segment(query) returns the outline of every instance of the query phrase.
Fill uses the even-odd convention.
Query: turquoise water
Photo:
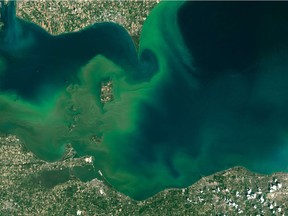
[[[187,186],[198,180],[201,176],[235,166],[243,166],[255,172],[268,173],[279,171],[288,171],[288,110],[288,57],[287,46],[288,27],[286,23],[288,16],[288,2],[160,2],[146,20],[141,34],[139,52],[137,53],[130,36],[123,27],[112,23],[98,23],[79,32],[52,36],[34,24],[15,18],[12,4],[2,12],[5,27],[0,36],[0,133],[12,133],[20,137],[31,151],[41,158],[51,162],[62,158],[66,143],[71,143],[79,155],[94,155],[96,170],[100,169],[108,181],[118,190],[136,199],[144,199],[166,188]],[[100,101],[101,82],[112,78],[113,84],[114,100],[104,105]],[[96,136],[102,139],[101,143],[94,142],[92,138]]]

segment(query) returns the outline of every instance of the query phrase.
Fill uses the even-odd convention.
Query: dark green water
[[[79,155],[94,155],[96,170],[100,169],[109,182],[118,190],[136,199],[144,199],[167,187],[182,187],[192,184],[202,176],[234,166],[244,166],[253,171],[264,173],[270,173],[278,171],[288,171],[288,42],[288,2],[161,2],[152,12],[145,22],[140,40],[139,54],[137,53],[131,39],[126,30],[116,24],[108,23],[97,24],[78,32],[53,37],[37,26],[14,17],[13,7],[1,9],[6,26],[0,36],[0,132],[16,134],[25,141],[28,148],[41,158],[50,161],[60,159],[67,143],[71,143]],[[101,82],[108,79],[113,79],[114,100],[104,105],[100,101]],[[94,136],[101,137],[101,144],[92,141]]]

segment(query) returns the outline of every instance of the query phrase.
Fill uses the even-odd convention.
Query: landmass
[[[73,149],[67,147],[67,153],[60,162],[47,162],[39,159],[26,149],[18,138],[11,135],[0,138],[0,188],[1,192],[0,201],[0,215],[78,215],[155,215],[159,216],[176,215],[182,216],[187,215],[286,215],[288,211],[288,175],[284,173],[276,173],[272,175],[262,175],[253,173],[242,167],[235,167],[203,178],[191,186],[186,188],[167,189],[144,201],[136,201],[118,192],[105,180],[100,171],[93,168],[93,159],[90,155],[79,158],[74,157]],[[84,182],[75,176],[75,169],[87,166],[91,174],[100,173],[100,177]]]
[[[17,16],[26,20],[38,24],[52,34],[56,35],[67,32],[73,32],[78,31],[96,22],[103,22],[107,21],[111,22],[115,22],[125,27],[132,37],[137,47],[138,45],[141,28],[147,16],[152,9],[160,0],[132,1],[105,1],[85,0],[73,1],[43,0],[37,1],[21,0],[18,4]]]

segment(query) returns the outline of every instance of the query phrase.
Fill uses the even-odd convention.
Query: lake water
[[[93,155],[95,159],[94,165],[116,189],[133,198],[142,200],[168,187],[185,187],[197,181],[200,177],[235,166],[243,166],[255,172],[268,173],[279,171],[288,171],[288,72],[288,25],[286,25],[288,6],[286,2],[161,2],[151,13],[145,22],[140,40],[139,52],[137,53],[130,36],[123,27],[112,23],[98,23],[79,32],[52,36],[36,25],[16,18],[12,7],[8,8],[8,13],[1,11],[6,25],[0,36],[0,133],[12,133],[20,137],[28,148],[41,158],[50,161],[61,159],[66,144],[71,143],[79,155]],[[113,83],[113,101],[104,104],[100,102],[101,82],[111,79]],[[101,141],[96,143],[94,137]]]

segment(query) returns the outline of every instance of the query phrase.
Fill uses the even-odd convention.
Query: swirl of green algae
[[[270,93],[259,99],[257,95],[270,85],[265,78],[270,72],[275,70],[273,80],[277,80],[281,77],[286,77],[285,72],[287,65],[278,63],[286,61],[285,53],[276,53],[275,57],[267,56],[257,59],[260,72],[256,75],[260,78],[256,83],[255,92],[251,94],[245,76],[237,71],[225,74],[207,84],[197,77],[199,68],[195,67],[193,55],[188,50],[185,45],[177,23],[177,12],[184,3],[178,2],[159,4],[146,21],[143,27],[140,43],[140,57],[148,50],[154,60],[152,62],[157,70],[141,82],[137,80],[127,80],[125,73],[121,73],[121,69],[108,60],[97,57],[91,61],[88,68],[83,68],[82,84],[78,87],[89,94],[89,101],[96,101],[95,97],[87,87],[94,89],[95,79],[91,78],[94,68],[101,68],[105,70],[99,74],[105,74],[107,70],[101,64],[107,65],[113,72],[106,76],[114,76],[115,100],[99,109],[100,114],[97,122],[90,122],[91,130],[79,131],[80,135],[87,133],[87,140],[80,140],[73,146],[86,153],[93,152],[100,169],[107,175],[107,179],[119,190],[137,199],[143,199],[152,195],[156,192],[168,187],[180,187],[188,185],[198,180],[201,175],[206,175],[233,166],[242,165],[252,170],[265,173],[287,170],[286,143],[286,134],[287,124],[282,124],[277,112],[285,113],[285,89],[276,87],[268,88],[278,94],[276,101],[270,103],[282,103],[270,113],[273,117],[263,124],[253,117],[254,108],[260,112],[266,112],[267,101]],[[98,132],[103,136],[101,146],[87,145],[89,136],[94,135],[96,127]],[[79,107],[84,108],[88,118],[96,115],[88,113],[80,101]],[[77,103],[80,96],[77,89],[73,103]],[[77,129],[88,128],[86,125]],[[87,122],[83,119],[83,125]],[[284,81],[281,85],[286,85]],[[279,97],[279,93],[284,96]]]
[[[115,54],[104,49],[97,50],[71,70],[71,77],[64,76],[69,81],[67,85],[54,86],[45,82],[38,88],[40,97],[36,101],[21,95],[21,91],[2,91],[0,97],[0,132],[17,134],[25,142],[28,148],[42,158],[48,160],[60,159],[64,151],[65,144],[71,143],[79,155],[89,154],[95,156],[95,167],[100,170],[111,184],[120,191],[136,199],[144,199],[167,187],[183,187],[197,181],[201,175],[206,175],[236,165],[241,165],[258,172],[287,171],[287,124],[285,120],[287,114],[286,85],[287,58],[285,49],[281,52],[267,54],[257,60],[257,78],[252,93],[244,75],[233,69],[206,83],[197,76],[200,70],[196,63],[197,56],[187,48],[180,30],[178,20],[178,10],[186,4],[182,2],[161,2],[152,12],[144,24],[140,40],[139,63],[134,65],[134,52],[119,49]],[[100,98],[101,81],[108,79],[113,80],[113,101],[102,105]],[[9,59],[6,54],[0,62],[0,77],[9,67]],[[116,31],[120,35],[125,34],[114,25],[106,36]],[[56,79],[58,73],[68,74],[55,66],[55,74],[51,73]],[[94,142],[92,138],[96,136],[102,139],[100,143]],[[120,43],[131,44],[125,36]],[[261,121],[261,115],[268,116],[265,121]],[[21,44],[22,52],[30,53],[25,50]],[[69,59],[64,65],[69,64]]]

